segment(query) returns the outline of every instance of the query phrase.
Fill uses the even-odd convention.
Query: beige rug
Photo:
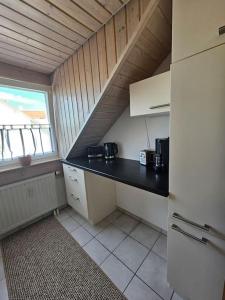
[[[68,299],[91,299],[93,300],[108,299],[112,300],[117,299],[126,299],[103,272],[53,216],[49,217],[14,234],[6,238],[2,242],[2,250],[9,296],[9,300],[21,300]]]

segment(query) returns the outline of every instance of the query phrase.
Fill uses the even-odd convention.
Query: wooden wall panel
[[[164,12],[162,12],[159,6],[159,0],[131,0],[128,4],[121,9],[117,14],[70,57],[68,61],[59,67],[56,72],[59,76],[54,76],[53,85],[53,93],[58,95],[54,97],[57,104],[59,121],[57,125],[60,126],[61,136],[59,140],[60,153],[62,157],[66,157],[69,151],[74,144],[77,137],[82,141],[82,147],[87,144],[94,143],[99,140],[106,129],[110,127],[129,100],[129,83],[149,77],[167,54],[170,46],[171,34],[171,25],[167,19],[170,13],[165,11],[168,5],[162,5]],[[125,49],[127,45],[137,33],[137,29],[143,18],[148,18],[148,14],[145,13],[146,9],[153,7],[154,11],[157,5],[157,12],[151,19],[142,30],[139,36],[138,45],[134,47],[123,63],[122,67],[108,87],[107,86],[107,80],[113,76],[117,64],[126,54]],[[106,102],[102,108],[103,112],[95,109],[98,102],[101,97],[103,92]],[[79,136],[80,132],[84,132],[86,126],[85,121],[91,119],[91,128],[88,128],[86,136]],[[116,5],[116,1],[104,1],[102,0],[98,2],[109,9],[111,5]],[[93,106],[96,112],[92,116]],[[172,0],[160,0],[170,2]],[[56,3],[58,1],[50,1]],[[110,100],[109,104],[106,103]]]
[[[86,42],[83,47],[84,57],[85,72],[86,80],[87,92],[89,108],[89,111],[93,108],[94,104],[94,95],[93,84],[93,80],[91,64],[91,58],[89,42]]]
[[[101,89],[100,88],[100,82],[99,67],[98,52],[97,43],[97,39],[95,34],[89,41],[90,46],[91,58],[91,63],[93,82],[94,96],[95,102],[96,102]]]
[[[113,68],[116,64],[117,59],[116,50],[115,33],[114,18],[113,18],[106,24],[105,28],[106,40],[106,46],[107,60],[108,72],[110,75],[113,69]]]
[[[99,65],[100,83],[101,90],[102,90],[108,77],[107,59],[106,46],[105,29],[103,26],[97,33],[97,43],[98,49]]]
[[[85,120],[89,114],[89,107],[87,91],[86,75],[85,73],[84,58],[83,47],[80,47],[78,51],[78,67],[80,79],[81,94],[83,106],[83,110],[84,118]]]
[[[115,16],[115,28],[116,44],[117,58],[121,56],[123,50],[124,50],[127,43],[127,33],[126,14],[126,9],[124,6]]]

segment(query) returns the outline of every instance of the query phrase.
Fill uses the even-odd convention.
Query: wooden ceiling
[[[43,73],[50,74],[91,36],[117,12],[128,0],[22,0],[0,0],[0,61],[10,64],[37,71]]]

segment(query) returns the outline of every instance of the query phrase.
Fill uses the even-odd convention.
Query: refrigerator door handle
[[[183,230],[178,226],[174,224],[172,224],[171,228],[176,231],[195,240],[205,245],[209,244],[208,243],[208,239],[207,239],[203,237],[201,239]]]
[[[210,230],[210,226],[206,224],[202,225],[199,224],[185,218],[179,214],[174,212],[172,215],[173,218],[178,219],[197,228],[208,232]]]

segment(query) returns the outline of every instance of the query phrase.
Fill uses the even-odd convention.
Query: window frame
[[[52,86],[42,85],[40,84],[30,83],[14,80],[2,78],[0,78],[0,86],[3,87],[9,87],[27,90],[37,91],[46,93],[46,95],[45,99],[48,118],[49,119],[49,123],[51,127],[51,131],[53,147],[54,151],[49,153],[42,154],[34,156],[32,154],[32,160],[31,165],[44,162],[50,160],[54,159],[58,159],[58,149],[56,131],[55,127],[54,114],[53,101]],[[19,158],[16,158],[12,160],[11,159],[3,161],[0,162],[0,172],[9,169],[16,167],[22,167],[19,162]]]

